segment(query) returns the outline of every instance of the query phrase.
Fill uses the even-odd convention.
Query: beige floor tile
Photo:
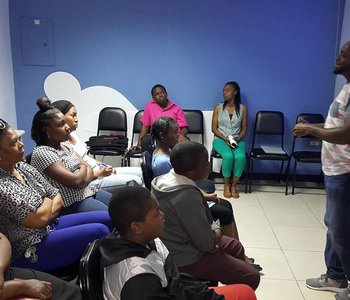
[[[284,196],[284,186],[272,186],[267,182],[262,186],[254,185],[250,194],[241,193],[239,199],[229,199],[233,206],[241,240],[246,249],[247,255],[254,258],[264,268],[261,283],[256,293],[259,300],[331,300],[334,293],[312,291],[304,286],[305,278],[316,277],[325,272],[323,253],[326,233],[323,221],[326,199],[324,190],[308,189],[296,189],[296,195]],[[222,195],[223,185],[216,185],[218,194]],[[243,184],[240,191],[244,190]]]
[[[306,209],[307,207],[304,201],[298,196],[297,195],[293,196],[287,196],[287,198],[284,194],[278,193],[265,192],[263,193],[259,193],[257,197],[259,201],[263,207],[285,208],[299,208]]]
[[[308,210],[303,209],[287,208],[275,208],[265,207],[264,210],[269,221],[272,226],[276,226],[299,227],[310,227],[321,228],[322,226],[313,214]]]
[[[327,291],[317,291],[307,288],[304,281],[297,281],[298,284],[301,291],[303,295],[305,300],[333,300],[333,296],[335,293]]]
[[[227,198],[223,197],[223,190],[217,189],[216,192],[219,198],[220,197],[226,199],[230,201],[234,207],[239,206],[247,206],[260,207],[260,204],[257,197],[256,193],[250,193],[245,194],[244,192],[242,193],[240,193],[240,198],[236,199],[231,198]]]
[[[278,249],[249,248],[246,247],[246,252],[249,257],[254,257],[257,264],[260,264],[263,269],[262,273],[264,279],[284,279],[295,280],[294,276],[282,251]]]
[[[286,196],[284,195],[285,191],[285,186],[283,185],[276,185],[260,184],[258,185],[252,185],[252,192],[260,192],[258,193],[265,192],[274,192],[281,193],[281,195]]]
[[[260,207],[253,207],[236,206],[234,203],[234,214],[236,222],[238,226],[238,227],[242,224],[253,224],[268,225],[268,221],[262,208]]]
[[[296,279],[303,281],[309,278],[317,277],[324,273],[325,271],[324,259],[324,255],[323,251],[318,252],[314,251],[301,251],[283,250],[286,258]]]
[[[270,249],[280,249],[280,247],[273,231],[269,225],[251,224],[239,224],[238,228],[240,240],[245,247],[265,248]]]
[[[323,251],[325,248],[325,241],[326,233],[324,228],[305,228],[287,227],[273,226],[273,230],[282,249],[287,250],[300,250],[319,251]]]
[[[326,207],[326,195],[324,194],[300,194],[302,195],[298,195],[305,203],[309,208],[314,209],[325,209]]]
[[[231,198],[230,200],[232,204],[236,207],[244,206],[245,207],[261,207],[260,203],[258,200],[256,193],[246,194],[242,193],[244,194],[240,194],[240,197],[236,199]]]
[[[304,300],[304,299],[296,281],[292,280],[286,280],[268,279],[262,278],[259,286],[256,292],[257,298],[259,300]]]
[[[312,209],[311,211],[312,213],[316,218],[319,222],[323,228],[327,228],[326,227],[324,223],[324,221],[325,209]]]
[[[305,188],[303,187],[295,188],[295,192],[294,193],[295,195],[299,195],[304,194],[304,195],[313,194],[324,194],[325,192],[324,188],[321,185],[310,183],[305,186],[309,186]],[[290,184],[289,186],[289,193],[291,194],[292,191],[291,186]]]

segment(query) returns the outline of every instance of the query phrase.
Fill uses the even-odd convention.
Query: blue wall
[[[169,97],[184,108],[212,110],[215,104],[222,99],[221,92],[224,83],[233,79],[241,85],[243,100],[248,106],[250,131],[257,110],[282,110],[286,117],[286,145],[291,142],[290,131],[299,112],[319,112],[326,114],[329,104],[333,97],[334,79],[332,72],[337,44],[337,35],[341,29],[344,0],[249,0],[175,0],[171,1],[159,0],[87,0],[10,0],[10,18],[18,127],[28,129],[36,109],[35,99],[43,94],[43,82],[47,75],[58,70],[70,72],[79,79],[83,88],[93,85],[106,85],[118,90],[128,98],[140,110],[150,98],[150,88],[156,83],[163,83],[168,89]],[[21,50],[20,21],[21,16],[52,18],[54,25],[54,42],[55,66],[23,66]],[[25,141],[29,147],[34,146],[27,134]]]

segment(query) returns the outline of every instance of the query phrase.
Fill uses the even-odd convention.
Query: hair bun
[[[36,103],[40,110],[41,111],[43,112],[53,108],[53,107],[50,100],[48,100],[50,99],[46,97],[42,97],[37,99]]]

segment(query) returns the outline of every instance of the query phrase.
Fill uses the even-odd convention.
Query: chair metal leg
[[[125,167],[127,165],[127,161],[125,160],[127,160],[123,154],[121,157],[121,167]]]
[[[291,157],[290,157],[287,164],[286,173],[285,178],[286,176],[286,184],[285,195],[288,195],[288,189],[289,181],[290,165]]]
[[[282,175],[284,163],[284,161],[282,161],[279,175],[279,184],[281,181]]]
[[[292,191],[292,195],[294,195],[295,186],[296,170],[297,165],[297,161],[295,158],[294,162],[293,175]]]
[[[213,178],[212,174],[213,172],[213,157],[214,156],[210,155],[210,162],[211,170],[209,176],[208,177],[211,181]]]
[[[248,193],[248,173],[249,173],[248,171],[250,163],[250,157],[248,157],[248,160],[246,164],[245,171],[246,169],[245,176],[245,193]]]
[[[247,192],[251,193],[252,178],[252,174],[254,159],[251,158],[250,160],[249,171],[249,191]]]

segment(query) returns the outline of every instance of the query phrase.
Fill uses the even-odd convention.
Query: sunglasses
[[[0,120],[0,130],[4,130],[6,127],[7,123],[1,119]]]

